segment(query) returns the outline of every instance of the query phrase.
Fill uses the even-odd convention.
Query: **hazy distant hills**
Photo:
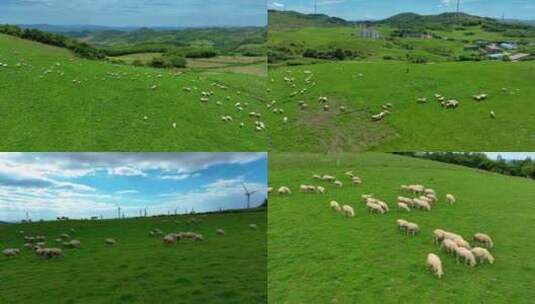
[[[305,14],[293,11],[285,11],[269,10],[269,27],[272,29],[289,29],[294,28],[315,26],[316,27],[331,26],[350,25],[362,23],[375,24],[387,24],[398,28],[420,26],[433,24],[448,25],[452,25],[459,22],[464,23],[500,23],[500,20],[486,17],[481,17],[463,13],[458,14],[453,12],[449,12],[436,15],[422,15],[414,13],[401,13],[382,20],[374,20],[350,21],[336,17],[332,17],[322,14]],[[506,20],[506,23],[510,23],[535,25],[535,20]]]

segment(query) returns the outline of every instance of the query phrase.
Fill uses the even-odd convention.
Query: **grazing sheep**
[[[367,200],[373,198],[373,194],[364,194],[360,196],[362,197],[361,198],[363,203],[367,203],[369,201]]]
[[[431,206],[430,205],[427,201],[416,198],[413,200],[418,209],[423,209],[429,211],[431,210]]]
[[[445,238],[444,235],[445,231],[441,229],[435,229],[432,234],[433,242],[433,243],[437,243]]]
[[[64,241],[60,238],[56,238],[55,241],[57,243],[61,243]]]
[[[35,239],[34,237],[26,236],[22,239],[24,239],[24,241],[31,243],[32,243],[36,240]]]
[[[496,115],[494,111],[490,111],[490,117],[493,119],[497,118],[496,117]]]
[[[420,230],[418,225],[415,223],[410,223],[410,222],[406,224],[406,230],[408,234],[412,234],[413,236],[417,234]]]
[[[352,171],[348,171],[344,173],[345,175],[350,177],[353,178],[354,176],[353,172]]]
[[[330,202],[329,205],[332,210],[339,212],[341,211],[341,208],[337,201],[336,203],[336,201],[334,201],[334,200]]]
[[[455,255],[459,246],[452,240],[450,239],[444,239],[441,245],[441,249],[444,249],[447,253]]]
[[[111,238],[107,238],[106,240],[105,238],[105,244],[108,245],[114,245],[116,244],[116,240]]]
[[[79,248],[81,243],[79,242],[81,241],[76,240],[72,240],[68,242],[64,242],[63,245],[68,248]]]
[[[462,261],[464,261],[464,263],[473,267],[476,265],[476,261],[474,256],[472,252],[468,249],[464,247],[457,247],[456,251],[457,255],[457,262]]]
[[[384,213],[389,212],[389,208],[387,204],[383,201],[377,200],[374,202],[381,207],[381,208],[386,212]]]
[[[71,238],[69,234],[65,233],[62,233],[60,236],[60,238],[65,239],[69,239]]]
[[[430,252],[427,256],[426,263],[426,268],[432,272],[434,276],[438,277],[440,279],[443,275],[442,264],[440,258],[436,255]]]
[[[355,186],[356,185],[362,184],[362,181],[360,177],[354,176],[352,178],[352,182]]]
[[[177,239],[174,234],[169,234],[165,236],[164,236],[162,240],[165,245],[169,245],[176,244],[177,240]]]
[[[316,192],[321,194],[325,193],[325,188],[321,186],[317,186],[316,188]]]
[[[36,254],[40,257],[44,259],[50,259],[48,258],[63,256],[63,252],[61,249],[57,248],[41,248],[36,250]]]
[[[291,193],[291,191],[288,187],[284,186],[283,186],[278,189],[278,194],[282,196],[285,195],[290,195]]]
[[[375,203],[371,202],[367,202],[366,204],[366,208],[367,206],[369,212],[374,213],[384,214],[385,212],[385,210],[379,205]]]
[[[398,202],[397,207],[398,205],[398,209],[403,210],[409,212],[410,212],[410,208],[404,203]]]
[[[488,248],[492,248],[494,247],[492,239],[486,234],[481,233],[477,233],[473,236],[473,240],[476,242],[482,243],[483,244]]]
[[[466,248],[467,249],[471,249],[471,247],[469,243],[462,238],[456,238],[452,240],[457,244],[457,246]]]
[[[481,263],[487,261],[491,264],[493,264],[495,259],[494,258],[487,249],[479,247],[476,247],[471,250],[476,259],[476,261],[478,261]]]
[[[19,255],[20,255],[20,250],[15,248],[7,248],[9,249],[4,249],[2,252],[3,255],[7,257],[13,257]]]
[[[267,189],[267,193],[270,194],[272,193],[273,189],[273,187],[268,187]]]
[[[446,194],[446,199],[447,203],[452,204],[454,204],[456,201],[455,197],[451,194],[447,193],[449,194]]]
[[[460,235],[446,231],[443,232],[443,237],[447,239],[455,240],[456,239],[462,239],[464,238]]]
[[[402,231],[406,231],[407,225],[409,222],[405,220],[401,219],[397,219],[396,222],[399,230]]]
[[[33,249],[33,244],[29,243],[25,243],[23,246],[24,248],[29,249]]]
[[[323,178],[319,175],[315,174],[313,176],[314,179],[320,180]]]
[[[259,227],[255,224],[250,224],[249,227],[250,229],[257,230],[258,228]]]
[[[322,175],[322,180],[330,182],[335,182],[336,178],[333,176],[328,175],[324,175],[323,177]]]
[[[343,183],[341,181],[337,180],[334,182],[334,185],[339,188],[342,188],[343,187]]]
[[[216,232],[217,234],[223,236],[221,235],[225,235],[225,231],[222,229],[220,228],[216,230]]]
[[[354,217],[355,215],[354,209],[351,206],[347,205],[343,205],[342,208],[342,213],[347,217]]]

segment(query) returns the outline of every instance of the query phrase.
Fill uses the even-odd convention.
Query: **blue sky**
[[[485,152],[489,158],[496,159],[499,154],[503,159],[517,160],[523,160],[527,158],[535,159],[535,152]]]
[[[436,14],[444,12],[456,11],[456,0],[317,0],[317,7],[318,13],[323,13],[328,15],[340,17],[349,20],[383,19],[402,12],[413,12],[421,14]],[[503,12],[506,18],[522,19],[531,20],[535,19],[535,0],[461,0],[461,5],[462,11],[475,15],[501,18]],[[268,7],[272,9],[285,10],[292,10],[307,13],[312,13],[314,8],[314,0],[268,0]]]
[[[24,218],[27,210],[32,219],[53,219],[59,216],[68,216],[72,218],[79,218],[102,215],[106,218],[117,217],[118,206],[124,211],[126,216],[138,216],[140,209],[147,208],[150,215],[172,213],[177,209],[178,214],[193,210],[197,212],[224,209],[245,208],[246,202],[242,182],[251,191],[259,191],[251,196],[252,206],[260,205],[266,196],[267,182],[267,153],[0,153],[0,221],[16,221]]]
[[[265,26],[267,21],[266,4],[265,0],[0,0],[0,23],[23,24],[83,25],[128,26],[186,26],[190,27],[209,26]]]

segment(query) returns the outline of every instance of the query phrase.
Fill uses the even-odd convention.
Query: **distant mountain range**
[[[269,17],[270,27],[283,29],[310,26],[331,26],[350,25],[366,23],[367,24],[387,24],[398,27],[416,26],[434,24],[455,24],[459,21],[464,22],[475,22],[500,23],[502,20],[486,17],[481,17],[463,13],[458,14],[453,12],[448,12],[435,15],[422,15],[414,13],[401,13],[382,20],[372,20],[350,21],[341,18],[328,16],[323,14],[305,14],[293,11],[287,11],[269,10]],[[535,25],[535,20],[507,20],[503,23],[510,23]]]
[[[57,33],[69,33],[92,32],[110,31],[121,32],[128,32],[137,30],[141,29],[162,30],[181,30],[188,29],[211,28],[218,28],[218,26],[206,27],[192,27],[170,26],[156,26],[152,27],[142,26],[128,26],[124,27],[116,26],[88,25],[62,25],[40,24],[16,24],[20,27],[25,29],[27,28],[36,29],[48,32]],[[238,27],[227,27],[221,26],[221,28],[240,28]],[[244,27],[245,28],[252,28],[250,27]]]

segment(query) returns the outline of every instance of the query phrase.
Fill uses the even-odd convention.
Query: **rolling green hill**
[[[320,154],[270,154],[270,186],[276,189],[282,185],[290,187],[293,192],[289,197],[280,197],[276,194],[271,194],[268,221],[268,297],[270,303],[530,303],[535,295],[535,291],[532,278],[535,274],[534,246],[529,240],[533,238],[535,227],[535,183],[531,180],[506,176],[435,162],[379,153],[318,155]],[[484,264],[473,268],[460,264],[433,244],[431,234],[436,227],[459,233],[468,239],[476,232],[488,233],[493,239],[496,246],[490,250],[496,259],[494,265]],[[439,200],[431,212],[413,210],[409,213],[399,211],[395,206],[396,196],[411,196],[400,190],[400,184],[420,183],[436,190]],[[371,193],[390,204],[390,212],[385,215],[370,215],[360,200],[360,194]],[[442,259],[444,275],[439,281],[425,269],[425,257],[432,251]],[[400,218],[417,223],[421,230],[419,235],[411,237],[398,233],[395,220]],[[331,199],[354,207],[356,216],[348,219],[328,209]],[[312,179],[312,174],[330,174],[344,182],[343,188],[338,189],[331,184]],[[325,194],[308,194],[297,192],[300,184],[324,185],[327,189]],[[354,187],[343,173],[350,170],[362,179],[362,184]],[[444,202],[446,193],[453,193],[458,200],[453,206]]]
[[[2,275],[0,303],[243,303],[262,303],[266,301],[266,209],[257,212],[199,215],[194,216],[200,223],[188,224],[193,217],[187,216],[143,218],[118,220],[50,222],[4,225],[0,226],[0,248],[21,248],[21,256],[13,258],[0,257],[0,265]],[[80,249],[64,249],[64,256],[48,260],[39,259],[31,250],[22,248],[23,243],[19,234],[20,229],[28,235],[45,235],[49,246],[54,246],[54,239],[66,232],[82,242]],[[164,246],[161,237],[148,237],[151,229],[160,229],[165,233],[188,231],[202,234],[205,240],[201,242],[184,240],[173,246]],[[106,238],[117,239],[117,245],[108,246],[103,243]],[[215,231],[220,228],[224,229],[226,235],[218,236]],[[259,230],[253,230],[248,227],[252,223],[257,224]],[[74,233],[70,232],[71,227],[75,229]]]
[[[66,50],[0,34],[0,62],[7,65],[0,67],[0,111],[4,117],[0,120],[1,139],[0,148],[4,151],[211,151],[265,150],[268,141],[266,132],[255,131],[254,120],[248,117],[249,110],[264,113],[262,120],[268,127],[283,119],[278,115],[272,114],[265,106],[265,77],[227,72],[186,72],[111,64],[107,62],[86,60],[76,57]],[[207,103],[199,101],[203,92],[214,92]],[[220,117],[228,114],[234,118],[233,123],[224,123]],[[237,109],[236,103],[242,103],[243,112]],[[245,127],[240,128],[241,121]]]
[[[273,136],[273,149],[279,151],[360,151],[365,150],[388,151],[520,151],[535,149],[535,126],[532,122],[535,114],[532,103],[535,92],[530,80],[535,78],[535,61],[519,63],[483,62],[420,64],[409,65],[396,62],[345,62],[293,67],[270,68],[270,74],[272,98],[285,110],[289,120],[288,126],[281,126]],[[439,94],[459,101],[460,105],[455,109],[442,108],[433,94]],[[372,121],[372,115],[378,113],[386,103],[392,103],[391,114],[381,121]],[[489,93],[487,101],[479,102],[473,101],[472,94]],[[324,111],[317,99],[321,96],[328,97],[329,112]],[[300,110],[299,101],[308,103],[308,109]],[[424,104],[416,103],[419,97],[426,97],[428,102]],[[489,117],[490,110],[496,113],[496,120]],[[347,110],[343,113],[338,109],[344,105]]]
[[[462,14],[460,25],[456,23],[456,14],[425,16],[413,14],[400,14],[386,20],[335,25],[329,27],[321,26],[323,18],[291,12],[270,12],[280,24],[269,23],[269,70],[271,98],[283,107],[289,118],[289,126],[273,134],[272,148],[276,151],[359,151],[366,150],[389,151],[492,151],[507,151],[535,149],[535,128],[531,123],[533,115],[531,101],[535,95],[531,81],[535,76],[535,61],[508,62],[486,60],[477,48],[466,46],[481,40],[518,42],[518,51],[534,52],[526,42],[535,41],[533,37],[508,36],[508,31],[524,30],[529,32],[535,28],[522,25],[502,24],[492,19]],[[434,94],[459,101],[459,108],[447,109],[441,106]],[[386,103],[392,104],[391,114],[381,121],[372,121],[372,115],[378,114]],[[322,96],[328,98],[329,111],[324,111],[317,99]],[[489,98],[483,102],[475,102],[472,96],[477,94],[488,94]],[[418,105],[417,98],[427,98],[427,103]],[[298,103],[307,103],[307,110],[301,110]],[[496,115],[496,120],[489,117],[492,110]],[[345,113],[338,109],[345,106]]]

